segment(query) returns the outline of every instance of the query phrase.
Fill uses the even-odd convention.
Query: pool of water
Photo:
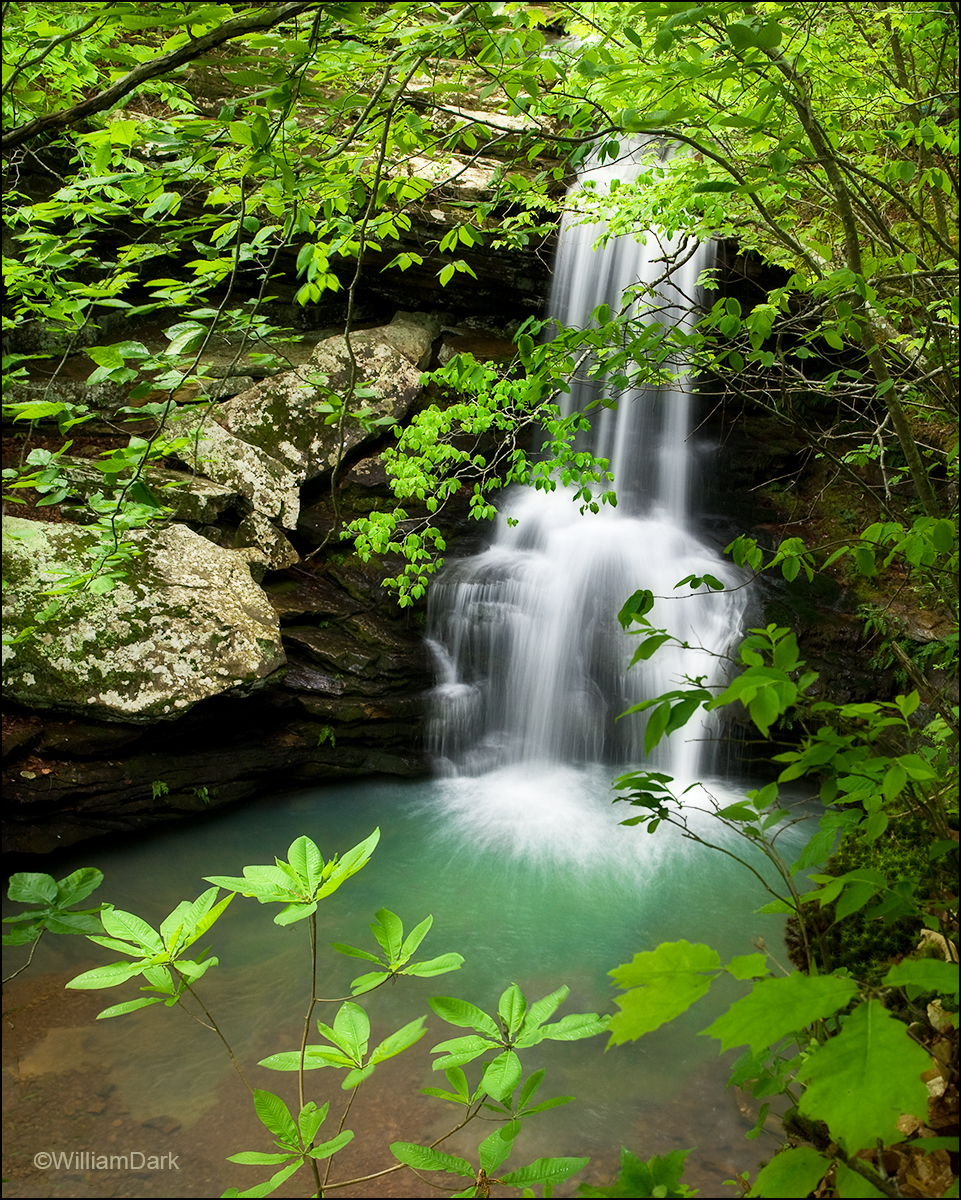
[[[56,867],[58,876],[86,864],[103,869],[106,883],[94,897],[138,914],[156,927],[175,904],[203,892],[205,875],[240,875],[245,865],[285,858],[291,840],[307,833],[329,859],[380,828],[383,836],[369,864],[319,907],[319,995],[342,998],[366,965],[328,950],[331,940],[377,951],[368,924],[382,905],[399,914],[408,930],[430,913],[435,920],[417,958],[457,951],[467,960],[460,970],[438,978],[401,981],[363,997],[376,1042],[427,1009],[428,996],[458,996],[495,1013],[498,995],[514,981],[532,1002],[565,983],[572,993],[558,1013],[616,1011],[608,971],[664,941],[707,942],[726,959],[749,952],[758,936],[779,952],[781,920],[754,911],[768,898],[754,878],[734,861],[663,828],[655,835],[618,825],[632,810],[612,803],[607,770],[527,766],[477,778],[362,781],[268,799],[130,842],[79,852]],[[694,1145],[693,1176],[714,1183],[756,1162],[759,1146],[742,1140],[749,1123],[732,1092],[725,1093],[717,1043],[697,1036],[745,987],[722,978],[692,1012],[636,1043],[606,1051],[604,1036],[568,1044],[546,1042],[528,1052],[525,1072],[545,1066],[548,1075],[539,1097],[574,1094],[577,1101],[528,1121],[510,1167],[545,1154],[591,1155],[598,1179],[613,1168],[622,1143],[642,1157]],[[278,1092],[294,1103],[294,1079],[253,1065],[269,1053],[297,1048],[308,993],[307,921],[282,929],[271,922],[278,908],[238,897],[198,947],[209,945],[220,960],[197,988],[256,1086]],[[210,1120],[233,1070],[217,1037],[179,1012],[159,1006],[61,1033],[58,1054],[69,1063],[71,1037],[108,1077],[112,1098],[133,1121],[149,1121],[161,1113],[186,1129]],[[403,1069],[387,1064],[359,1091],[351,1119],[373,1089],[380,1112],[390,1111],[390,1137],[427,1142],[457,1123],[454,1106],[411,1097],[411,1087],[447,1086],[443,1074],[430,1071],[430,1046],[462,1033],[430,1014],[428,1035],[411,1051]],[[43,938],[29,973],[79,971],[118,957],[79,938]],[[332,1070],[308,1074],[308,1095],[340,1112],[346,1099]],[[464,1130],[442,1148],[469,1156],[491,1125]],[[137,981],[98,994],[98,1008],[137,996]],[[216,1159],[255,1146],[229,1142],[207,1147]],[[314,1012],[331,1024],[336,1004]],[[472,1087],[480,1077],[478,1065],[465,1067]],[[787,832],[787,857],[802,835]]]

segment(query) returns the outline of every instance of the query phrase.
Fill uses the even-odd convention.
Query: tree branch
[[[145,82],[168,73],[172,70],[199,57],[227,41],[269,28],[318,7],[317,0],[302,0],[270,8],[268,12],[234,18],[225,22],[207,34],[149,62],[140,64],[109,87],[71,107],[38,117],[11,130],[0,138],[0,149],[8,151],[44,133],[60,131],[96,113],[110,108]]]

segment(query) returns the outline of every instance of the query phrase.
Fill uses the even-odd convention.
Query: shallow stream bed
[[[467,959],[462,969],[439,978],[402,980],[360,999],[372,1019],[372,1045],[421,1013],[428,1013],[428,1033],[412,1050],[383,1064],[358,1091],[346,1123],[356,1139],[333,1160],[332,1182],[391,1166],[388,1143],[396,1139],[427,1144],[458,1123],[460,1109],[416,1093],[421,1086],[448,1087],[442,1072],[431,1072],[431,1046],[462,1033],[430,1014],[428,996],[457,996],[495,1013],[499,993],[516,981],[531,1003],[565,983],[572,992],[558,1013],[615,1011],[608,970],[663,941],[707,942],[726,959],[752,951],[752,938],[762,937],[780,955],[780,919],[754,912],[768,898],[750,874],[726,856],[683,841],[664,828],[656,836],[617,826],[631,811],[611,804],[607,771],[526,767],[477,778],[404,782],[377,780],[302,792],[211,815],[206,821],[66,857],[53,868],[58,877],[82,865],[102,868],[106,883],[92,898],[138,914],[156,927],[177,902],[201,894],[205,875],[239,875],[245,865],[285,858],[290,841],[306,832],[329,859],[381,827],[382,839],[368,866],[319,907],[319,995],[342,998],[367,965],[327,949],[332,940],[377,951],[368,924],[381,906],[398,913],[408,931],[431,912],[435,920],[417,958],[457,951]],[[228,1153],[273,1149],[218,1038],[184,1013],[159,1006],[95,1023],[99,1010],[137,995],[137,981],[98,992],[61,991],[67,978],[119,957],[80,938],[43,938],[31,967],[8,986],[4,998],[4,1172],[9,1196],[207,1196],[258,1182],[268,1170],[226,1163]],[[728,1068],[713,1040],[695,1036],[747,986],[722,978],[691,1012],[636,1043],[604,1052],[605,1037],[569,1043],[542,1042],[524,1055],[525,1074],[544,1066],[548,1073],[537,1099],[572,1094],[576,1101],[528,1120],[506,1171],[545,1155],[590,1156],[590,1165],[557,1194],[573,1195],[579,1182],[603,1183],[615,1174],[621,1144],[643,1157],[693,1147],[686,1180],[706,1195],[737,1194],[723,1182],[756,1165],[774,1143],[744,1141],[753,1119],[743,1096],[724,1088]],[[238,897],[198,947],[210,945],[220,961],[197,986],[255,1086],[276,1092],[295,1106],[296,1077],[255,1066],[267,1054],[298,1047],[308,992],[307,922],[283,930],[271,922],[277,908]],[[347,1196],[423,1196],[439,1194],[406,1170],[332,1193]],[[332,1105],[322,1136],[333,1136],[348,1098],[333,1070],[308,1073],[308,1097]],[[99,1169],[83,1157],[40,1169],[35,1154],[143,1155],[143,1168]],[[476,1161],[475,1145],[493,1126],[475,1122],[440,1148]],[[298,1174],[277,1195],[307,1195],[310,1184]],[[326,1005],[314,1015],[331,1024],[337,1005]],[[7,975],[26,955],[18,950],[8,953]],[[477,1063],[465,1067],[472,1087],[480,1076]]]

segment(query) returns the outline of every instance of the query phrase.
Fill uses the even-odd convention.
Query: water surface
[[[572,994],[558,1013],[615,1011],[608,970],[667,939],[709,943],[726,959],[752,950],[752,937],[779,947],[779,920],[754,912],[767,898],[753,877],[725,856],[692,844],[664,829],[654,836],[616,824],[633,810],[611,804],[607,770],[525,765],[487,775],[412,782],[377,780],[306,791],[219,814],[207,823],[156,833],[136,844],[80,853],[57,872],[97,864],[107,876],[99,897],[157,924],[176,903],[204,891],[203,875],[240,874],[245,864],[270,862],[303,832],[315,839],[326,857],[349,848],[380,826],[382,839],[369,865],[320,906],[320,945],[337,940],[376,951],[368,923],[382,905],[399,914],[408,930],[431,912],[435,922],[417,957],[457,951],[467,959],[462,969],[443,977],[392,984],[360,1000],[372,1018],[374,1043],[424,1011],[429,995],[458,995],[493,1013],[501,990],[515,981],[532,1002],[564,983]],[[525,1072],[543,1066],[549,1071],[541,1096],[574,1094],[576,1102],[530,1121],[513,1163],[546,1154],[583,1154],[612,1168],[621,1143],[643,1156],[695,1144],[708,1179],[754,1163],[756,1144],[741,1141],[747,1125],[724,1086],[715,1041],[694,1036],[745,987],[722,979],[694,1011],[637,1043],[605,1052],[603,1037],[567,1044],[546,1042],[528,1052]],[[203,942],[221,959],[197,987],[244,1064],[297,1045],[306,996],[306,921],[283,930],[271,923],[276,908],[238,897]],[[158,1006],[73,1031],[65,1041],[107,1071],[115,1100],[139,1122],[164,1114],[188,1128],[209,1119],[232,1070],[218,1038],[181,1014]],[[431,1073],[429,1047],[460,1032],[430,1016],[428,1033],[397,1072],[397,1095],[376,1094],[395,1116],[410,1108],[414,1126],[398,1118],[397,1138],[428,1141],[454,1124],[452,1105],[411,1103],[411,1087],[447,1085],[441,1073]],[[78,938],[44,938],[31,971],[81,970],[117,957]],[[318,989],[322,996],[342,997],[366,965],[324,949]],[[310,1096],[341,1106],[345,1096],[333,1071],[308,1075]],[[251,1082],[292,1099],[293,1078],[253,1066]],[[476,1136],[468,1129],[444,1147],[469,1156],[489,1125]],[[102,1007],[139,994],[133,982],[101,993]],[[251,1147],[228,1140],[209,1149],[214,1158]],[[479,1079],[479,1067],[466,1067],[472,1086]],[[331,1024],[336,1004],[317,1014]]]

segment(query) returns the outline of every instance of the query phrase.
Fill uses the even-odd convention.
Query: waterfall
[[[548,808],[558,804],[557,770],[603,764],[608,780],[615,770],[644,764],[644,716],[616,717],[638,701],[682,685],[685,676],[721,678],[719,658],[741,625],[741,592],[693,596],[674,585],[687,576],[709,573],[733,585],[737,574],[692,532],[692,480],[697,462],[690,444],[694,405],[689,387],[682,381],[619,395],[616,408],[599,407],[592,424],[593,451],[611,462],[619,506],[583,515],[569,492],[514,488],[502,505],[492,545],[480,555],[449,563],[433,587],[427,633],[439,674],[430,732],[431,748],[442,775],[479,780],[497,772],[497,791],[529,807],[538,779]],[[624,235],[592,250],[604,227],[563,221],[549,311],[562,323],[585,329],[599,304],[619,311],[625,291],[637,283],[651,285],[665,274],[665,257],[685,255],[680,244],[650,231],[644,244]],[[659,598],[648,619],[696,648],[688,651],[667,643],[648,661],[627,669],[637,641],[621,632],[615,614],[637,588],[648,588]],[[711,248],[701,246],[657,287],[645,303],[663,324],[686,322],[700,273],[709,265]],[[710,768],[710,730],[693,722],[658,746],[648,763],[686,783]],[[599,395],[596,383],[574,383],[567,405],[582,410]],[[616,170],[593,168],[602,186]]]

